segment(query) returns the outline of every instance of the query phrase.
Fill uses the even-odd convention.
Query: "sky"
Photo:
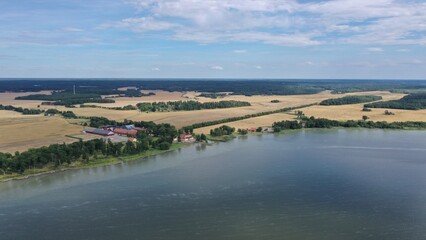
[[[255,78],[303,79],[426,79],[426,1],[414,0],[172,0],[0,0],[0,77],[57,78]]]

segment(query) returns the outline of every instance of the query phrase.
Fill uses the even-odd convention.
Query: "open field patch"
[[[364,104],[356,104],[352,105],[330,106],[318,106],[320,105],[312,106],[307,108],[301,109],[307,117],[313,116],[317,118],[325,118],[333,120],[361,120],[364,115],[370,118],[367,120],[376,121],[398,122],[411,121],[426,121],[426,110],[406,110],[388,109],[372,108],[370,112],[366,112],[362,111]],[[386,115],[383,113],[387,110],[395,114],[393,115]]]
[[[43,106],[41,107],[56,108],[62,111],[72,111],[78,116],[83,116],[87,117],[94,116],[99,116],[106,117],[113,120],[122,121],[126,119],[137,121],[153,121],[157,123],[169,123],[174,125],[178,128],[196,123],[216,120],[274,110],[290,107],[294,107],[307,104],[318,103],[323,100],[331,98],[337,98],[348,95],[360,95],[364,94],[366,95],[373,94],[382,96],[384,100],[391,99],[398,99],[404,96],[403,94],[397,94],[386,92],[368,92],[344,94],[331,94],[328,90],[318,94],[306,95],[278,96],[247,96],[233,95],[222,98],[219,100],[228,100],[245,101],[249,102],[252,106],[224,109],[218,109],[191,111],[165,112],[141,112],[137,110],[116,110],[97,108],[66,108],[62,106]],[[178,98],[182,97],[182,92],[176,92],[172,93],[161,91],[156,91],[166,95],[159,95],[137,98],[140,99],[153,99],[160,96],[167,97],[176,97],[168,100],[179,100]],[[129,99],[135,104],[140,101],[136,98],[116,98],[117,103],[121,101],[122,105],[129,105]],[[220,101],[216,99],[198,97],[199,101],[203,102],[216,101]],[[281,101],[277,103],[271,103],[272,99]],[[123,99],[127,99],[128,101],[123,104]],[[100,104],[106,106],[110,104]]]
[[[5,113],[11,111],[0,111],[0,130],[1,134],[0,143],[0,152],[8,152],[12,153],[16,151],[22,151],[31,148],[35,148],[57,143],[68,143],[77,141],[77,139],[68,138],[66,135],[80,134],[84,127],[73,124],[71,124],[66,120],[60,117],[45,117],[40,115],[32,116],[13,116],[13,114]],[[8,114],[8,117],[4,117]]]
[[[198,134],[204,133],[205,134],[209,134],[211,129],[217,128],[221,126],[225,125],[236,128],[237,129],[245,129],[261,127],[266,127],[271,126],[275,122],[287,120],[293,120],[297,117],[295,115],[286,113],[275,113],[277,114],[273,114],[257,117],[251,118],[233,122],[219,124],[196,129],[194,129],[194,132]]]

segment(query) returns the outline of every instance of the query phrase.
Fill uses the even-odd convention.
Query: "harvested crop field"
[[[297,117],[295,115],[286,113],[277,113],[275,114],[268,115],[252,118],[246,119],[238,121],[220,124],[215,125],[196,129],[194,129],[194,132],[198,134],[204,133],[205,134],[209,134],[211,129],[212,129],[225,125],[233,127],[237,129],[244,129],[262,127],[266,127],[271,126],[275,122],[286,120],[293,120]]]
[[[384,109],[378,108],[372,108],[370,112],[366,112],[362,111],[363,107],[363,104],[355,104],[353,105],[329,106],[321,106],[317,105],[303,109],[302,110],[306,116],[313,116],[319,118],[324,118],[336,120],[361,120],[364,115],[369,117],[369,120],[374,121],[401,122],[408,121],[426,121],[426,110],[416,110],[418,111],[410,110]],[[386,115],[383,113],[387,110],[395,114],[396,115]]]
[[[219,100],[234,100],[251,102],[252,106],[234,108],[190,111],[168,112],[153,112],[147,113],[134,110],[125,111],[96,108],[81,108],[67,109],[63,107],[58,108],[62,110],[71,110],[80,116],[103,116],[112,119],[121,121],[125,119],[140,121],[153,121],[157,123],[170,123],[174,125],[178,128],[196,123],[222,119],[256,113],[275,110],[289,107],[293,107],[307,104],[318,103],[323,100],[331,98],[337,98],[348,95],[371,95],[371,94],[383,96],[384,99],[398,99],[405,95],[401,94],[395,94],[387,92],[367,92],[335,95],[328,92],[323,92],[318,94],[306,95],[278,96],[236,96],[228,96]],[[217,99],[199,98],[199,101],[218,101]],[[279,103],[270,103],[275,99],[279,100]],[[106,106],[104,103],[102,106]]]
[[[361,120],[364,115],[369,117],[369,120],[374,121],[400,122],[407,121],[426,121],[426,110],[416,110],[418,111],[410,110],[384,109],[380,108],[371,108],[371,112],[366,112],[362,111],[364,103],[360,104],[356,104],[333,106],[323,106],[317,105],[302,109],[302,110],[306,116],[313,116],[319,118],[324,118],[336,120]],[[401,94],[388,93],[388,94],[379,95],[383,97],[382,101],[395,100],[402,98],[405,95]],[[396,115],[386,115],[383,113],[387,110],[395,114]]]
[[[51,94],[51,91],[42,91],[40,92],[34,92],[14,93],[10,92],[0,93],[0,104],[5,105],[11,105],[17,107],[19,107],[37,109],[38,107],[43,101],[31,100],[15,100],[16,97],[32,95],[33,94]]]
[[[16,151],[21,151],[29,149],[48,145],[56,143],[61,143],[65,142],[67,143],[76,141],[76,139],[66,137],[65,135],[80,134],[84,127],[72,124],[60,117],[46,117],[39,115],[27,116],[17,113],[9,111],[0,111],[0,130],[1,134],[0,143],[0,152],[8,152],[12,153]]]

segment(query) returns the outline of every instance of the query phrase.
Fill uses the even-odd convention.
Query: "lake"
[[[338,240],[351,239],[426,240],[426,131],[340,130],[308,130],[276,135],[256,135],[238,138],[226,143],[193,145],[176,151],[138,161],[103,167],[70,171],[36,177],[25,180],[0,183],[0,239],[33,239],[104,239],[185,239],[263,239]]]

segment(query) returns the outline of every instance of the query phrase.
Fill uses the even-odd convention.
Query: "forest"
[[[371,103],[363,105],[367,108],[383,108],[398,109],[415,110],[426,109],[426,93],[414,93],[409,95],[408,95],[398,100],[395,100],[380,102]]]
[[[105,99],[101,97],[101,95],[94,93],[81,93],[73,94],[73,92],[53,92],[52,95],[40,94],[35,94],[26,96],[16,97],[15,100],[37,100],[50,101],[48,102],[43,102],[42,105],[60,105],[68,107],[72,107],[77,104],[92,103],[114,103],[115,101],[111,99]]]
[[[19,107],[15,107],[11,105],[7,105],[5,106],[0,104],[0,110],[5,110],[18,112],[23,114],[24,115],[38,115],[44,113],[45,117],[46,116],[53,114],[53,115],[57,114],[61,115],[65,118],[79,118],[71,111],[60,111],[56,109],[50,109],[46,110],[38,109],[32,109]]]
[[[340,98],[332,99],[328,99],[321,102],[320,101],[320,105],[328,106],[333,105],[341,105],[354,104],[370,102],[381,100],[382,100],[382,97],[380,96],[368,95],[355,95],[351,96],[347,96]]]
[[[377,122],[361,120],[356,121],[352,120],[345,121],[329,120],[329,119],[310,117],[311,118],[303,117],[300,122],[296,120],[292,121],[289,120],[278,122],[273,123],[274,132],[279,132],[283,130],[293,129],[312,128],[331,128],[335,127],[352,128],[368,128],[391,129],[426,129],[426,122],[395,122],[389,123],[384,121],[382,122]]]
[[[226,96],[226,94],[224,93],[203,93],[198,96],[200,97],[211,98],[213,99],[222,98]]]
[[[81,162],[85,163],[102,158],[123,156],[142,153],[150,149],[156,149],[165,150],[169,149],[174,139],[177,135],[176,128],[169,124],[156,124],[152,122],[125,122],[130,124],[134,124],[139,127],[144,127],[147,131],[139,131],[137,135],[137,142],[135,143],[129,141],[125,143],[114,143],[109,140],[98,139],[87,141],[80,141],[69,144],[53,144],[49,146],[28,150],[21,153],[17,152],[14,154],[4,153],[0,153],[0,170],[3,174],[18,173],[22,173],[26,170],[31,169],[39,169],[47,167],[56,168],[63,166],[67,166],[75,162]],[[89,120],[91,126],[97,126],[101,123],[115,123],[117,122],[94,118]],[[120,125],[125,123],[116,123]]]
[[[0,110],[5,110],[18,112],[23,114],[24,115],[38,115],[44,112],[43,110],[36,109],[32,109],[19,107],[15,107],[11,105],[4,105],[0,104]]]
[[[223,92],[232,92],[239,95],[285,95],[308,94],[318,93],[325,90],[330,90],[337,93],[384,90],[403,92],[417,91],[420,89],[426,89],[426,81],[402,80],[395,81],[391,80],[304,80],[300,79],[296,80],[284,80],[272,79],[256,80],[234,79],[230,80],[212,79],[207,80],[199,79],[91,79],[51,79],[47,80],[43,79],[2,79],[0,82],[0,92],[36,92],[44,90],[58,90],[68,92],[72,92],[74,84],[78,93],[93,93],[105,95],[111,95],[124,93],[117,88],[133,86],[141,90],[187,91],[193,91],[214,93]],[[135,94],[135,90],[131,90],[128,95]]]
[[[229,108],[248,106],[252,105],[248,102],[240,101],[230,101],[208,102],[203,103],[196,101],[194,101],[184,101],[154,102],[152,103],[148,102],[138,103],[137,106],[138,109],[143,112],[153,112],[176,111],[189,111],[206,109]]]
[[[136,97],[151,96],[156,94],[152,92],[147,93],[143,93],[138,90],[134,89],[128,89],[125,91],[121,91],[113,89],[100,89],[89,87],[77,88],[75,95],[74,90],[54,91],[51,95],[45,94],[34,94],[26,96],[16,97],[15,100],[35,100],[50,101],[41,104],[48,105],[60,105],[68,107],[72,107],[75,105],[87,103],[115,103],[112,96],[132,97]],[[111,95],[111,97],[105,98],[104,95]]]

